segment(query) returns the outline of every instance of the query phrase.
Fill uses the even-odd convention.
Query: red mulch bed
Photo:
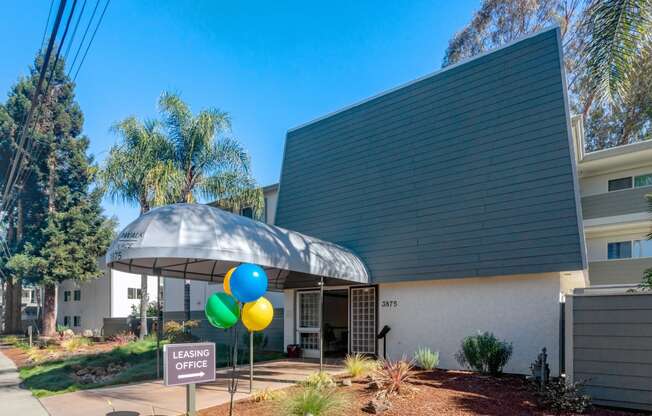
[[[500,416],[533,415],[544,416],[552,414],[538,409],[534,394],[528,383],[523,377],[507,375],[499,378],[488,377],[468,372],[436,370],[431,372],[417,372],[414,384],[417,390],[411,394],[392,398],[391,408],[383,414],[387,416],[454,415],[483,415]],[[354,416],[368,416],[362,409],[373,396],[373,392],[367,391],[365,382],[354,382],[352,387],[339,387],[343,394],[349,394],[355,403],[346,414]],[[278,416],[277,403],[271,401],[255,403],[249,400],[236,402],[234,413],[239,416]],[[636,413],[597,408],[587,413],[593,416],[632,416]],[[199,416],[228,416],[228,405],[221,405],[200,411]],[[286,390],[291,394],[293,387]]]
[[[3,348],[2,353],[8,358],[13,361],[15,365],[19,368],[23,367],[31,363],[27,355],[24,350],[17,348]]]

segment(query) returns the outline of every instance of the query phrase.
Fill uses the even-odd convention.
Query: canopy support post
[[[157,324],[157,345],[156,350],[157,364],[156,362],[157,368],[156,372],[158,380],[161,376],[160,374],[161,370],[161,348],[160,343],[162,335],[162,326],[163,316],[161,304],[161,299],[163,295],[163,291],[161,287],[161,273],[160,269],[155,269],[157,280],[157,311],[158,315]]]
[[[320,276],[320,280],[319,284],[320,288],[320,300],[319,323],[319,369],[320,373],[323,372],[323,345],[324,347],[323,338],[323,323],[324,301],[324,281],[323,276]]]
[[[249,359],[250,363],[249,374],[249,392],[252,393],[253,391],[253,381],[254,361],[254,354],[253,350],[254,344],[253,339],[254,341],[254,332],[250,330],[249,337]]]

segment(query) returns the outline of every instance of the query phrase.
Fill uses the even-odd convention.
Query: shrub
[[[127,344],[131,342],[135,341],[136,338],[134,334],[129,332],[121,332],[111,337],[113,341],[119,344]]]
[[[411,390],[410,381],[411,383],[413,372],[413,363],[403,359],[398,361],[384,360],[380,362],[379,368],[374,371],[374,378],[379,388],[379,396],[386,397],[395,394],[400,394]]]
[[[186,342],[192,340],[192,336],[187,330],[198,327],[200,322],[196,320],[190,320],[184,321],[180,323],[176,321],[171,321],[164,322],[163,331],[164,335],[169,341],[173,343],[180,342]]]
[[[77,336],[75,337],[69,338],[62,341],[60,345],[61,345],[62,349],[68,352],[73,352],[81,348],[81,347],[88,346],[92,343],[90,339],[82,337]]]
[[[335,383],[333,379],[328,373],[324,372],[318,372],[310,375],[300,384],[307,388],[314,388],[320,390],[335,387]]]
[[[492,333],[486,332],[474,336],[470,336],[463,339],[460,351],[456,354],[456,358],[460,365],[469,367],[484,374],[499,375],[511,357],[513,350],[512,344],[504,341],[498,340]]]
[[[377,362],[366,356],[362,354],[357,353],[353,355],[347,355],[344,361],[345,368],[351,377],[357,377],[362,376],[372,371],[378,367]]]
[[[559,414],[566,413],[584,413],[591,405],[591,397],[581,393],[581,383],[576,383],[567,385],[563,379],[556,379],[550,381],[538,395],[538,401],[540,406],[545,409]]]
[[[323,389],[311,387],[306,387],[285,399],[281,405],[281,414],[289,416],[303,416],[309,414],[315,416],[322,416],[347,414],[348,406],[348,397],[335,389]]]
[[[439,363],[439,352],[437,351],[434,352],[428,348],[419,347],[415,353],[414,360],[416,362],[417,366],[425,370],[431,370],[437,367]]]
[[[256,391],[252,394],[251,400],[255,402],[271,401],[275,401],[280,400],[286,398],[286,393],[281,390],[273,390],[268,387],[264,389]]]

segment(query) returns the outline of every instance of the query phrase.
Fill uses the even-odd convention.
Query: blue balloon
[[[239,301],[245,303],[255,301],[266,293],[268,285],[268,281],[266,273],[260,266],[254,264],[246,263],[237,267],[230,277],[230,288],[233,296]]]

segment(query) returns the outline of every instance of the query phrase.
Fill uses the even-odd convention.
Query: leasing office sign
[[[164,380],[166,386],[184,385],[214,381],[216,364],[215,347],[215,343],[188,343],[184,344],[170,344],[164,345]]]

